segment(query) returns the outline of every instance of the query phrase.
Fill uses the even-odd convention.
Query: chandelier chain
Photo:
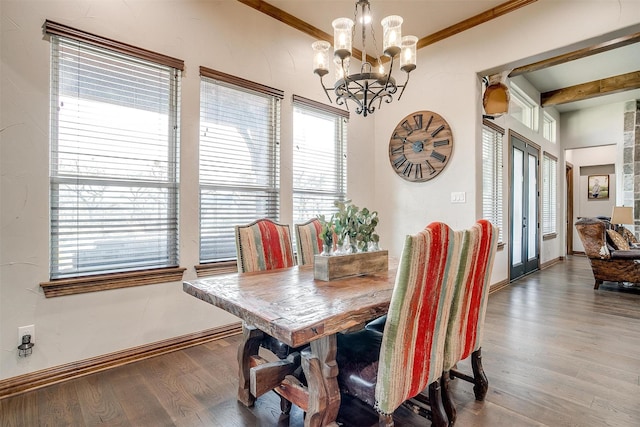
[[[379,67],[383,66],[377,49],[377,41],[375,37],[375,34],[373,24],[371,27],[371,32],[375,54],[376,59]]]
[[[384,54],[390,58],[389,68],[386,73],[378,49],[375,31],[372,22],[371,9],[369,0],[357,0],[354,9],[354,19],[338,18],[332,23],[334,28],[334,61],[329,60],[330,43],[326,41],[317,41],[312,46],[314,50],[314,72],[319,76],[322,87],[329,100],[332,101],[329,91],[333,89],[336,103],[349,109],[349,103],[355,104],[355,112],[365,117],[373,113],[384,103],[391,103],[395,95],[399,92],[398,101],[401,97],[409,80],[409,73],[416,68],[416,48],[417,36],[401,36],[402,17],[393,15],[385,17],[382,21],[384,44]],[[352,55],[352,45],[356,38],[358,24],[362,25],[361,32],[362,37],[361,64],[359,72],[349,74],[350,59]],[[336,67],[336,79],[332,89],[324,85],[323,76],[329,73],[329,65],[331,61]],[[400,69],[407,74],[404,84],[397,83],[393,75],[396,59],[399,63]],[[374,46],[375,60],[367,52],[366,40],[369,32]],[[377,62],[378,70],[374,71],[372,66]],[[351,35],[351,40],[347,39]],[[369,57],[373,63],[369,62]]]

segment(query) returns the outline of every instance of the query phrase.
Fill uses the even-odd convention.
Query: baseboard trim
[[[540,270],[543,270],[552,266],[560,262],[564,261],[564,257],[562,256],[556,258],[540,264]]]
[[[92,358],[57,366],[18,376],[0,380],[0,399],[30,391],[72,379],[164,354],[220,339],[241,333],[241,323],[237,322],[232,324],[210,329],[120,351],[99,356]]]
[[[509,279],[505,279],[501,281],[494,284],[490,286],[489,293],[490,294],[492,294],[503,289],[509,285]]]

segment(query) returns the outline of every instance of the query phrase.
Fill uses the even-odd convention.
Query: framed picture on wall
[[[609,199],[609,175],[588,175],[588,199],[590,200]]]

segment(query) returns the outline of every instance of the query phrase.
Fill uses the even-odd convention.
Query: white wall
[[[282,112],[282,221],[290,222],[291,121],[290,97],[293,93],[326,102],[311,67],[310,43],[314,40],[235,1],[126,1],[3,0],[0,4],[2,20],[0,142],[1,197],[0,218],[0,379],[228,323],[234,318],[183,293],[179,282],[48,299],[44,298],[38,283],[48,280],[48,171],[49,43],[43,39],[41,27],[45,18],[185,60],[182,93],[181,161],[187,165],[197,165],[198,115],[198,66],[202,65],[285,90]],[[479,216],[478,172],[480,161],[481,86],[477,73],[640,22],[640,2],[634,0],[581,2],[541,0],[522,9],[418,51],[418,66],[401,101],[386,105],[371,118],[352,117],[349,128],[349,195],[356,203],[380,211],[382,245],[398,256],[404,235],[419,230],[433,220],[444,220],[455,228],[469,227]],[[455,140],[453,158],[437,179],[416,185],[402,180],[390,168],[387,152],[390,133],[400,119],[411,112],[425,109],[440,113],[452,127]],[[186,280],[196,277],[192,266],[197,263],[197,177],[195,168],[181,167],[181,266],[187,267]],[[37,347],[32,357],[18,360],[15,349],[18,326],[36,324]],[[496,260],[495,281],[506,271],[504,251]],[[450,205],[452,191],[465,191],[467,203]]]
[[[179,282],[46,299],[38,283],[49,280],[48,214],[49,72],[50,44],[43,36],[42,27],[45,19],[185,60],[185,69],[182,81],[180,235],[180,265],[187,268],[184,279],[195,279],[194,265],[198,264],[198,197],[197,156],[199,109],[199,66],[205,66],[284,90],[286,94],[282,104],[282,222],[291,223],[292,93],[326,102],[316,77],[312,72],[311,38],[236,1],[69,1],[1,0],[0,9],[2,19],[0,127],[0,166],[2,173],[0,219],[0,379],[210,328],[238,321],[234,317],[184,293]],[[370,184],[373,131],[370,121],[354,116],[349,127],[348,169],[363,172],[349,174],[348,193],[359,205],[373,207],[374,193]],[[36,345],[34,355],[24,359],[17,358],[17,327],[32,324],[36,325]]]
[[[420,50],[417,69],[412,77],[412,90],[408,89],[401,103],[394,103],[375,119],[376,137],[375,179],[376,199],[381,207],[381,218],[391,219],[382,226],[383,235],[392,237],[389,247],[392,253],[399,253],[404,234],[420,228],[432,221],[444,219],[455,228],[468,227],[481,215],[478,178],[480,161],[481,85],[477,74],[485,70],[499,71],[511,68],[523,58],[528,58],[638,23],[640,16],[640,1],[605,2],[539,1],[526,7]],[[390,167],[387,154],[390,133],[399,119],[416,110],[433,110],[442,115],[451,125],[455,141],[453,158],[445,169],[436,179],[420,184],[409,183],[397,177]],[[561,205],[557,238],[542,242],[541,261],[545,262],[564,254],[564,180],[559,179],[562,191],[558,192]],[[492,282],[507,279],[508,263],[508,248],[497,255]],[[557,145],[541,143],[543,151],[548,151],[559,158],[559,178],[563,176],[564,156],[560,137]],[[503,126],[512,128],[538,143],[540,137],[507,118]],[[450,204],[450,194],[455,191],[466,192],[466,204]]]
[[[609,198],[604,200],[600,199],[588,199],[588,175],[581,176],[580,171],[580,166],[592,166],[612,164],[616,163],[618,148],[616,145],[607,145],[608,146],[593,147],[577,149],[570,149],[566,151],[566,160],[573,165],[573,172],[574,192],[573,196],[574,208],[574,216],[570,223],[574,224],[579,217],[611,216],[612,208],[616,205],[616,177],[618,173],[618,168],[616,165],[616,174],[609,175]],[[573,233],[573,249],[577,252],[583,252],[584,248],[577,232]]]
[[[560,129],[561,139],[565,149],[590,147],[622,143],[623,141],[624,102],[620,102],[599,107],[595,107],[562,114],[561,118]]]

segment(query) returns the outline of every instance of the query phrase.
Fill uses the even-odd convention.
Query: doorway
[[[518,134],[509,131],[511,172],[510,181],[511,194],[510,225],[511,234],[510,273],[510,280],[514,280],[539,269],[539,181],[538,176],[540,147]]]
[[[566,196],[566,252],[568,256],[573,254],[573,183],[573,165],[567,162],[566,165],[566,183],[567,187]]]

